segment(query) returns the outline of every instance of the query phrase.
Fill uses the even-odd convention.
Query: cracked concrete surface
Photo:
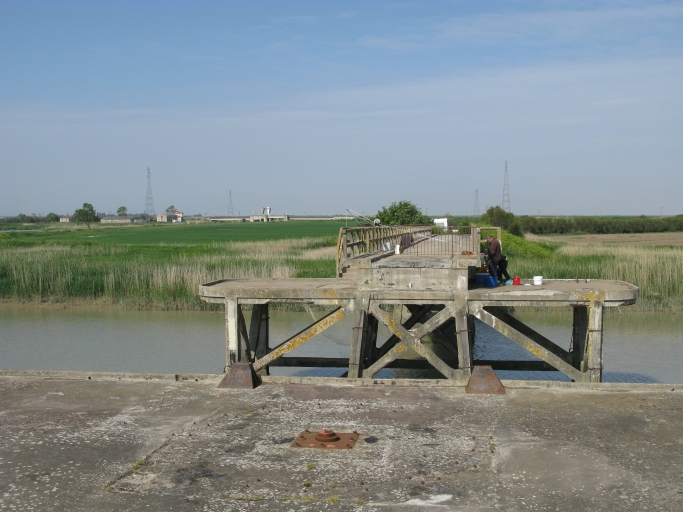
[[[219,379],[191,381],[121,379],[113,380],[2,376],[0,380],[0,510],[409,510],[683,510],[683,393],[645,385],[614,391],[575,389],[508,389],[508,395],[466,395],[461,387],[366,387],[266,384],[252,391],[214,389]],[[295,436],[304,429],[358,430],[361,440],[353,450],[324,450],[289,447]]]

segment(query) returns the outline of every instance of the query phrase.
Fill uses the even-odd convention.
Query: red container
[[[513,284],[514,285],[520,285],[521,283],[521,278],[517,276],[516,276],[512,278]]]

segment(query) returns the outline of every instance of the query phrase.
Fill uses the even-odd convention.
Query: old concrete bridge
[[[602,378],[603,308],[634,304],[640,289],[626,282],[595,280],[545,280],[541,286],[528,285],[488,288],[473,281],[480,263],[481,232],[489,229],[501,233],[500,228],[461,227],[452,232],[433,234],[430,226],[341,228],[337,250],[337,278],[323,279],[230,279],[200,285],[199,293],[203,301],[225,304],[226,328],[226,371],[234,362],[251,362],[255,370],[263,374],[272,366],[321,367],[348,367],[347,378],[352,379],[372,379],[382,368],[435,368],[447,379],[467,382],[475,365],[490,365],[495,369],[560,371],[576,382],[600,382]],[[509,308],[535,308],[540,307],[571,307],[573,311],[572,346],[569,352],[512,316]],[[479,361],[472,358],[475,329],[475,317],[521,346],[539,359],[534,361]],[[286,340],[270,340],[268,307],[280,303],[327,307],[330,311],[318,321]],[[349,314],[353,316],[353,332],[348,333],[351,343],[348,358],[294,357],[286,355]],[[377,345],[378,321],[386,326],[392,334],[383,344]],[[422,358],[403,358],[411,350]],[[247,326],[244,313],[251,308],[250,322]],[[399,255],[394,250],[396,245],[403,246]]]

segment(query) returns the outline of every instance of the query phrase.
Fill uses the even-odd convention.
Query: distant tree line
[[[31,223],[40,223],[59,222],[60,216],[56,214],[51,212],[44,216],[39,214],[35,214],[35,213],[28,215],[21,213],[16,216],[12,216],[0,218],[0,223],[8,224]]]
[[[29,215],[21,213],[16,216],[0,217],[0,224],[6,224],[51,223],[60,221],[60,216],[52,212],[44,216],[33,213]],[[76,222],[86,224],[89,230],[92,223],[98,222],[105,214],[96,212],[93,206],[88,203],[83,203],[83,207],[74,211],[73,215],[71,215],[71,222]]]
[[[595,234],[647,233],[664,232],[683,232],[683,215],[661,218],[643,216],[626,219],[576,216],[578,217],[542,217],[524,216],[518,217],[497,206],[489,208],[479,219],[471,219],[474,224],[483,225],[499,226],[513,234],[518,235],[525,233],[531,233],[539,235],[580,233]]]
[[[563,234],[580,232],[594,234],[641,233],[668,232],[678,232],[683,231],[683,214],[674,217],[656,218],[643,216],[633,219],[610,219],[585,217],[563,218],[546,218],[524,217],[520,218],[524,231],[536,234]]]

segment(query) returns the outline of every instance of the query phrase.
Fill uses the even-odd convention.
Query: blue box
[[[477,273],[475,277],[475,282],[478,284],[485,284],[486,280],[489,276],[489,274],[487,273]]]
[[[486,287],[490,287],[492,288],[497,286],[498,284],[498,279],[495,277],[488,275],[485,282]]]

